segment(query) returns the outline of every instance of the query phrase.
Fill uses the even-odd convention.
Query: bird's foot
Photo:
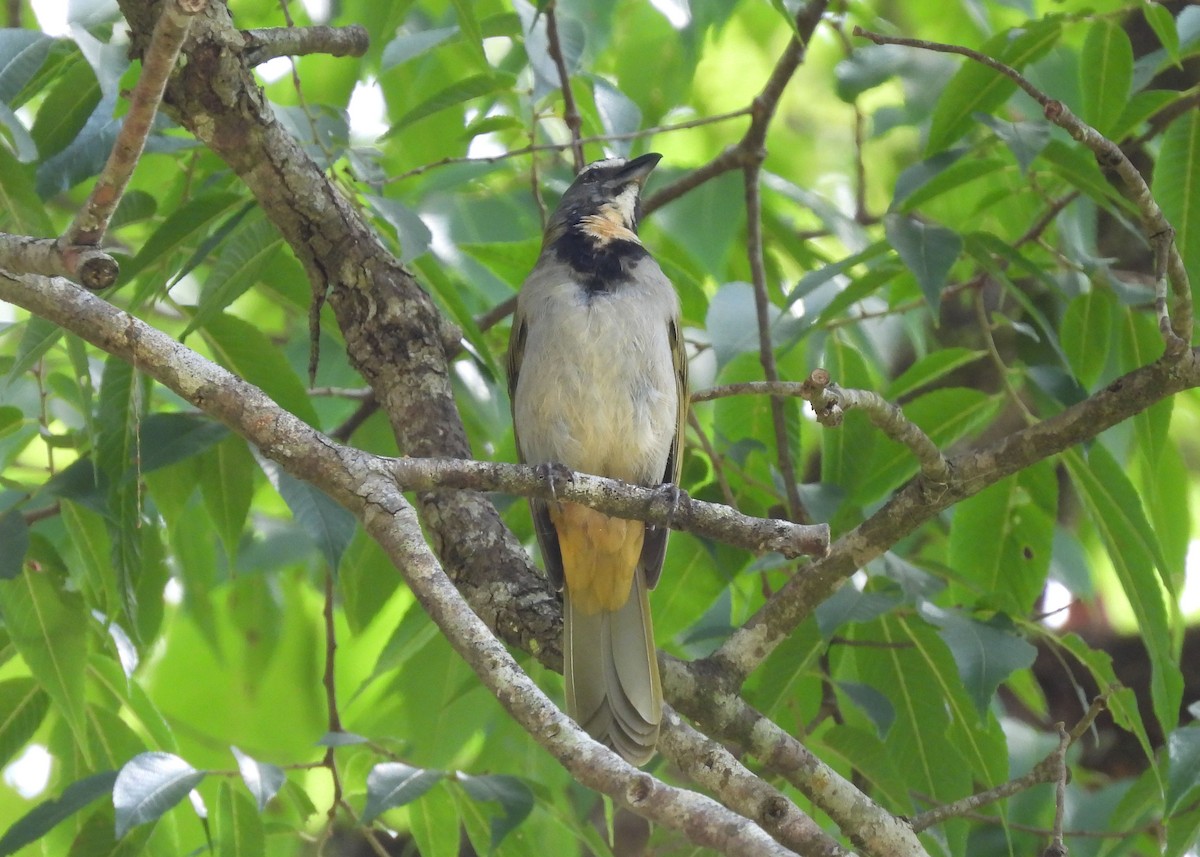
[[[559,490],[574,482],[574,474],[572,470],[559,462],[546,462],[535,466],[538,478],[546,482],[549,486],[553,500],[557,502]]]
[[[654,503],[663,502],[666,507],[667,524],[670,529],[674,527],[675,518],[681,507],[686,503],[690,503],[690,496],[675,483],[663,483],[655,489]]]

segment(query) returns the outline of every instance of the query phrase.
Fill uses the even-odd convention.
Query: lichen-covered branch
[[[364,55],[369,47],[369,37],[366,29],[358,25],[339,27],[315,25],[303,27],[286,27],[246,30],[241,32],[245,45],[245,60],[252,67],[279,57],[324,54],[338,57]]]

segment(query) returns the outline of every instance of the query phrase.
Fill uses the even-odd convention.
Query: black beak
[[[618,183],[623,185],[631,181],[636,182],[640,189],[644,184],[646,179],[662,158],[660,153],[647,153],[630,161],[622,168],[617,178]]]

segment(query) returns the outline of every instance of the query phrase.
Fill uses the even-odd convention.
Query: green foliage
[[[480,855],[601,852],[596,796],[576,785],[484,691],[350,513],[130,366],[38,318],[0,306],[0,766],[42,746],[54,760],[45,790],[29,796],[0,783],[0,854],[296,855],[332,835],[391,835],[430,857],[457,855],[464,837]],[[1200,297],[1200,111],[1180,81],[1200,60],[1200,9],[1146,0],[963,0],[942,5],[870,2],[821,24],[769,127],[761,184],[767,331],[781,377],[799,382],[820,365],[843,387],[878,391],[951,457],[1052,417],[1163,353],[1153,309],[1154,266],[1132,197],[1005,75],[961,58],[852,38],[850,26],[964,45],[1008,64],[1134,156],[1171,225],[1195,294]],[[807,617],[747,680],[743,696],[887,810],[908,816],[1001,783],[1041,762],[1058,738],[1020,722],[1078,721],[1092,691],[1108,689],[1113,729],[1134,736],[1133,768],[1095,773],[1072,760],[1068,828],[1108,838],[1071,839],[1072,854],[1189,854],[1200,831],[1200,737],[1188,714],[1180,661],[1196,633],[1181,605],[1195,523],[1200,401],[1193,391],[1156,404],[1080,446],[994,481],[893,543]],[[542,218],[571,178],[562,88],[550,54],[545,3],[342,0],[329,24],[366,26],[372,43],[364,57],[300,56],[295,79],[259,69],[270,104],[340,192],[412,271],[465,340],[454,363],[457,404],[478,458],[515,461],[504,373],[507,321],[488,314],[513,294],[539,254]],[[348,363],[337,320],[310,287],[306,271],[338,260],[323,236],[311,236],[315,261],[289,247],[238,176],[171,121],[160,116],[105,245],[122,263],[110,300],[253,384],[313,427],[381,455],[401,454],[382,414],[358,420],[363,380]],[[793,2],[557,2],[554,10],[587,158],[663,151],[648,199],[739,143],[754,101],[795,32]],[[0,30],[0,231],[52,238],[67,229],[107,158],[136,73],[115,18],[78,19],[69,37],[40,34],[26,3],[19,26]],[[739,395],[695,406],[682,485],[692,496],[782,518],[792,477],[809,514],[843,536],[874,515],[919,471],[913,453],[852,410],[839,428],[818,426],[794,400],[784,406],[782,442],[768,398]],[[647,212],[640,234],[680,291],[694,390],[764,377],[743,173],[734,168]],[[659,647],[681,659],[707,655],[805,566],[676,533],[653,602]],[[1053,795],[1046,789],[1020,794],[922,833],[930,855],[1038,853],[1053,819]],[[1049,581],[1112,623],[1056,632],[1040,620]],[[1145,687],[1122,687],[1107,640],[1138,636],[1145,650]],[[230,11],[241,29],[283,26],[276,3],[233,0]],[[529,546],[534,541],[524,503],[493,497],[507,525]],[[1071,707],[1037,678],[1046,659],[1068,666]],[[354,92],[379,98],[378,128],[360,124]],[[315,301],[321,360],[314,388],[307,379]],[[560,679],[527,657],[523,665],[558,699]],[[654,853],[687,853],[675,834],[657,832]],[[781,441],[798,463],[792,475],[780,466]],[[810,810],[794,783],[771,782]],[[330,814],[332,767],[343,804]],[[662,763],[655,775],[686,782]]]

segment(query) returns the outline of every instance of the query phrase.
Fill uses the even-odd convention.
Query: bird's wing
[[[564,577],[561,553],[557,533],[553,524],[546,501],[530,498],[529,503],[536,536],[543,556],[543,560],[548,577],[558,588],[562,587]],[[518,304],[510,337],[507,363],[510,404],[514,410],[514,437],[519,460],[526,463],[515,418],[515,395],[528,332],[527,322]]]

